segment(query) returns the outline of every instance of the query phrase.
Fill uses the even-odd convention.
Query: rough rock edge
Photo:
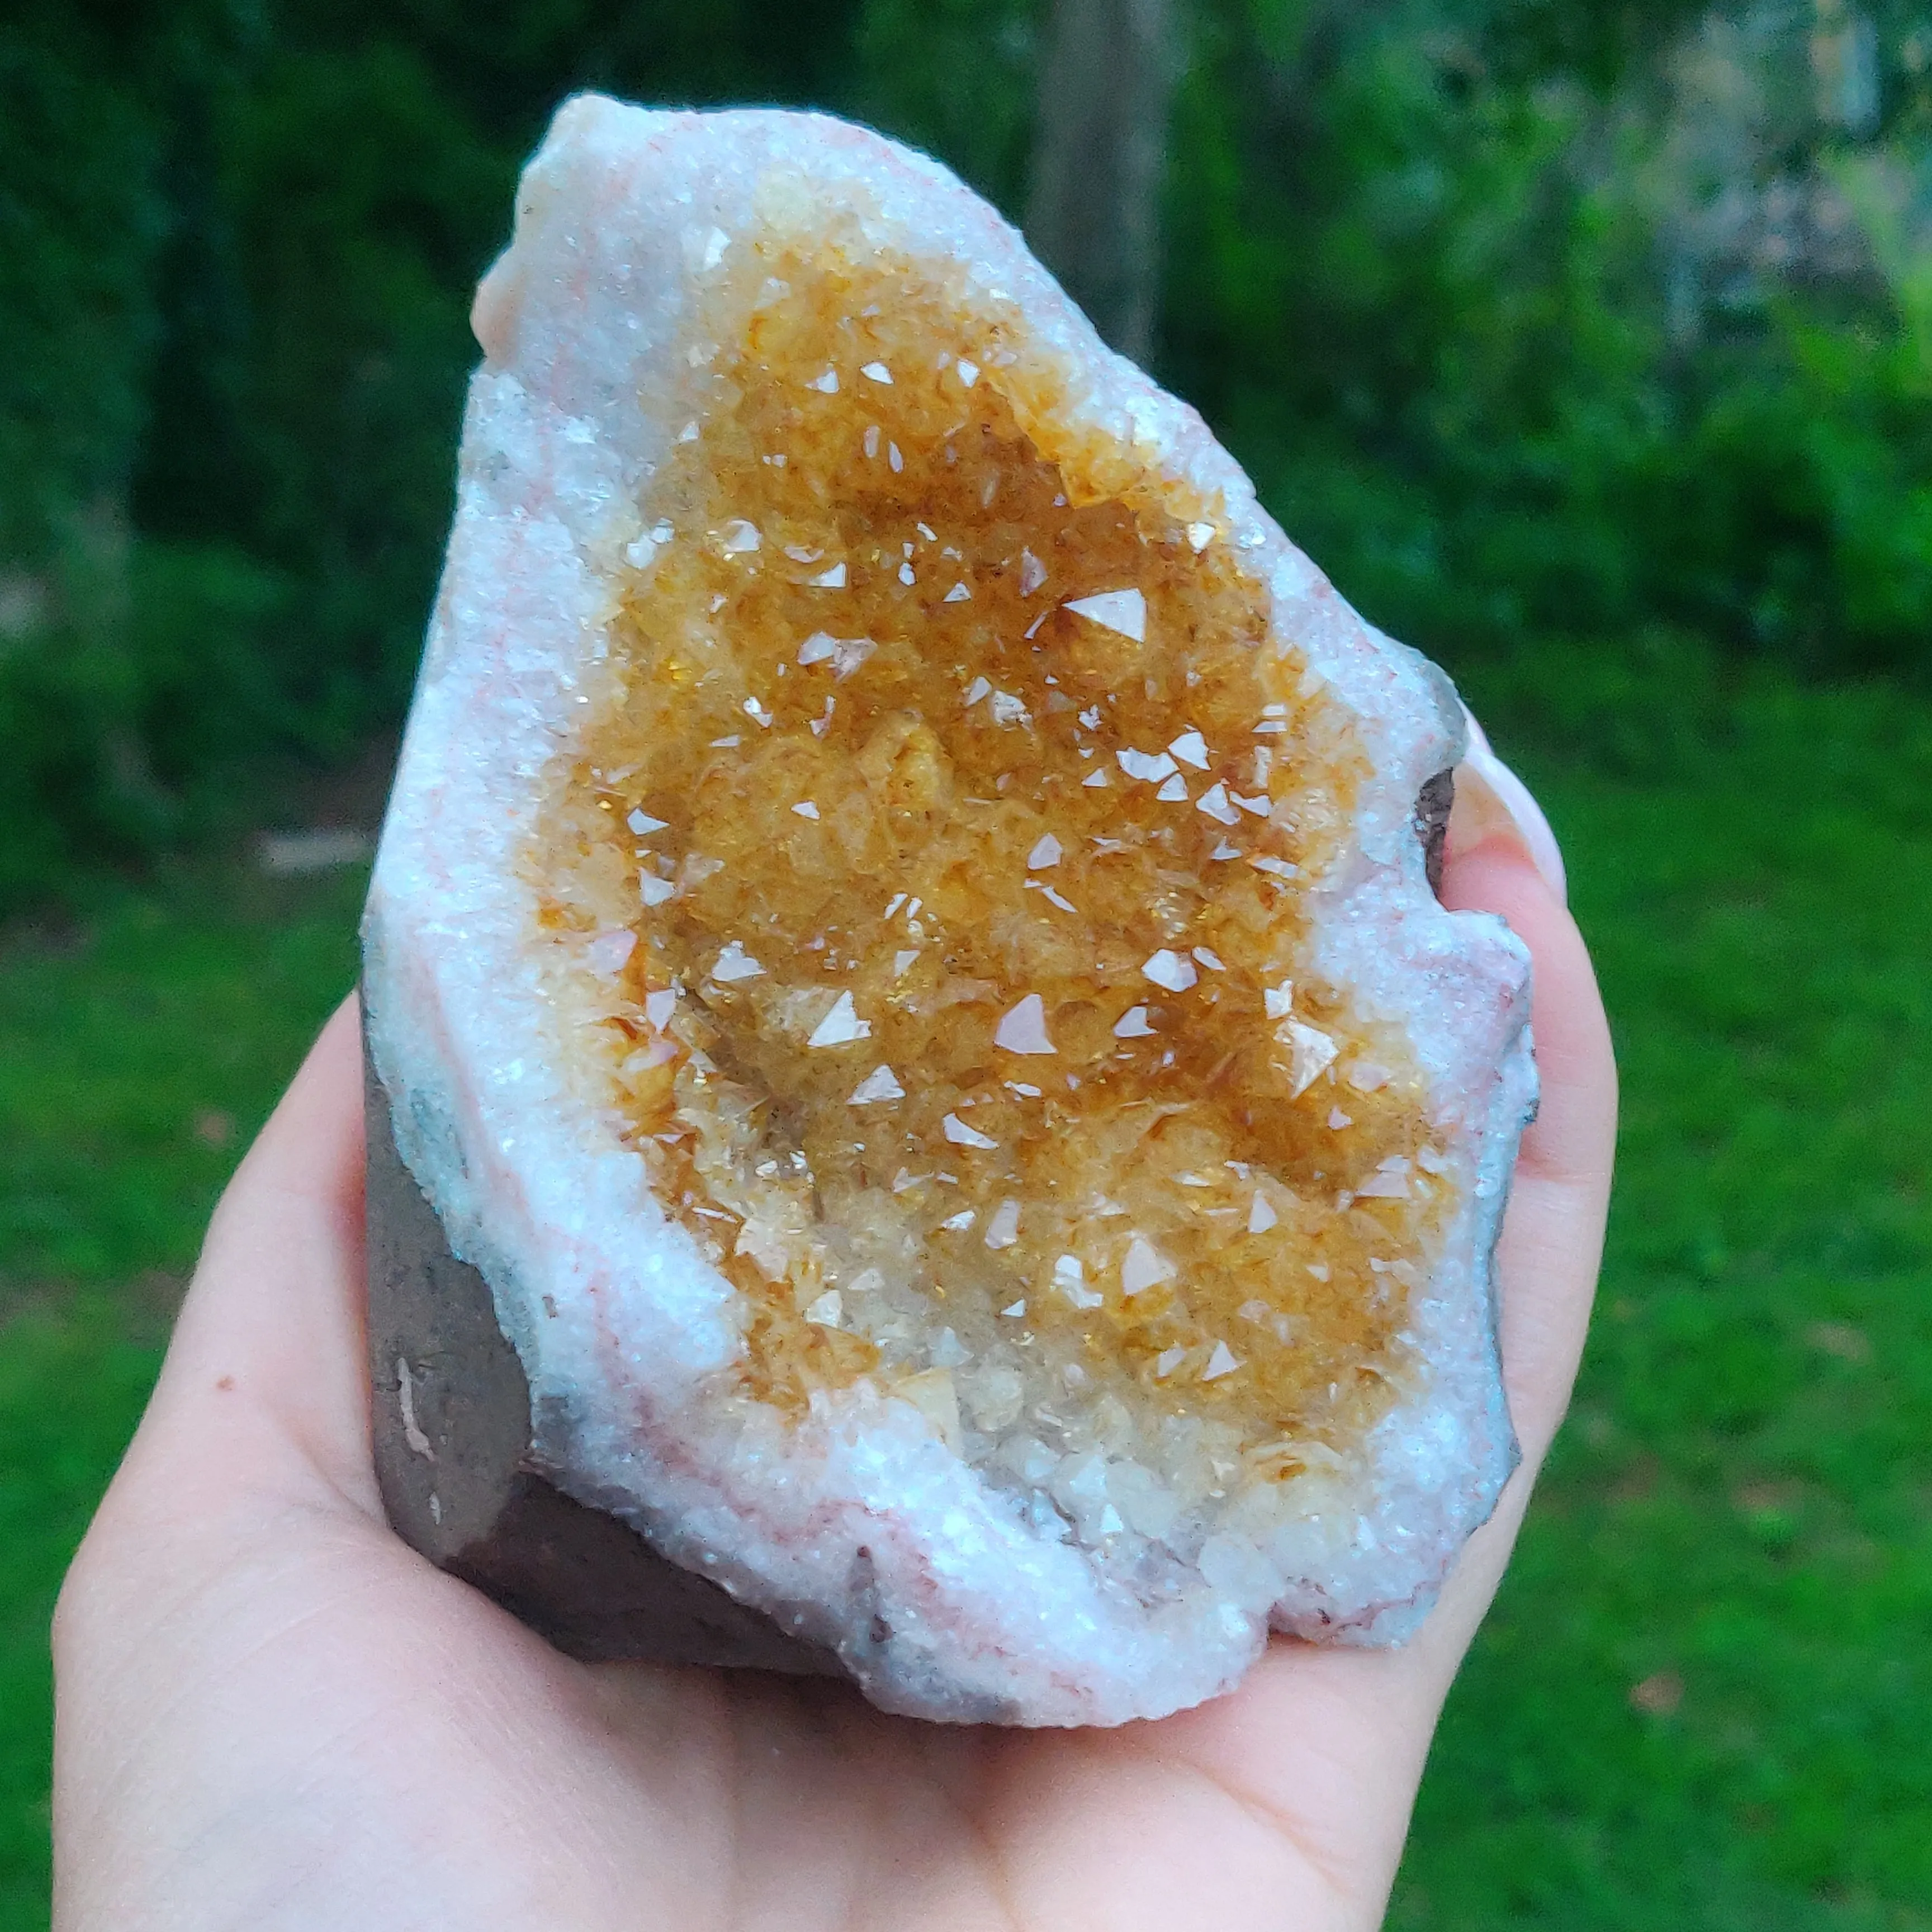
[[[482,1270],[535,1390],[542,1457],[585,1500],[610,1502],[671,1556],[777,1609],[812,1601],[805,1633],[832,1647],[877,1702],[928,1715],[1065,1724],[1157,1714],[1226,1688],[1258,1650],[1267,1625],[1360,1641],[1387,1641],[1414,1626],[1467,1534],[1488,1514],[1515,1458],[1497,1364],[1489,1262],[1519,1131],[1533,1103],[1525,954],[1498,922],[1436,908],[1412,830],[1418,795],[1462,749],[1462,711],[1439,672],[1369,632],[1261,512],[1249,486],[1193,416],[1108,352],[998,219],[932,164],[838,122],[778,114],[652,115],[588,97],[568,104],[524,180],[516,244],[478,295],[478,328],[490,356],[471,389],[459,516],[366,925],[371,1051],[397,1111],[397,1143],[462,1256]],[[1406,1410],[1370,1444],[1372,1481],[1412,1492],[1402,1521],[1365,1523],[1326,1588],[1304,1585],[1274,1606],[1192,1604],[1181,1616],[1128,1617],[1068,1552],[1033,1548],[900,1405],[862,1395],[826,1405],[775,1470],[758,1460],[780,1443],[710,1440],[691,1391],[734,1348],[724,1289],[551,1070],[521,1054],[542,1037],[504,874],[534,805],[464,759],[478,745],[530,779],[563,740],[572,674],[602,629],[601,577],[637,526],[636,485],[673,430],[650,415],[651,362],[676,346],[686,283],[675,252],[692,224],[749,226],[760,170],[834,195],[849,184],[882,238],[993,304],[1018,303],[1028,352],[1063,369],[1075,418],[1097,424],[1228,507],[1230,532],[1274,594],[1276,623],[1358,713],[1378,766],[1358,824],[1358,866],[1330,891],[1316,962],[1408,1014],[1475,1180],[1450,1261],[1416,1305],[1413,1339],[1437,1365],[1433,1402]],[[650,1377],[614,1358],[594,1330],[601,1320],[623,1330]],[[639,1252],[620,1280],[600,1226]],[[935,1544],[929,1526],[959,1512],[964,1543]],[[436,821],[454,810],[470,838],[453,856]],[[515,1164],[499,1144],[514,1124],[527,1144]]]

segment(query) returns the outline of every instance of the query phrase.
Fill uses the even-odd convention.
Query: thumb
[[[364,1332],[362,1192],[364,1155],[357,1004],[352,997],[333,1016],[228,1187],[214,1215],[150,1405],[100,1513],[108,1526],[130,1502],[152,1519],[247,1499],[322,1501],[383,1520],[372,1472]]]

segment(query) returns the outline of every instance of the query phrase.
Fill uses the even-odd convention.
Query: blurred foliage
[[[28,0],[0,21],[0,908],[41,896],[80,860],[149,853],[245,814],[265,758],[342,759],[398,718],[406,699],[447,519],[462,384],[476,355],[466,321],[473,281],[506,236],[515,172],[562,95],[586,84],[662,100],[820,99],[847,83],[857,22],[854,0],[602,8],[587,0]]]
[[[1538,636],[1609,637],[1667,622],[1808,670],[1923,672],[1932,604],[1932,34],[1909,0],[1742,0],[1718,9],[1654,0],[1191,0],[1171,142],[1162,375],[1197,403],[1248,464],[1280,518],[1369,614],[1462,668]],[[584,85],[656,101],[784,100],[856,112],[934,150],[1012,212],[1025,201],[1039,0],[640,0],[619,8],[572,0],[18,0],[0,23],[0,907],[34,898],[84,858],[132,856],[195,838],[256,809],[265,759],[338,760],[401,714],[446,525],[473,279],[506,235],[514,172],[560,97]]]
[[[1220,0],[1189,80],[1176,150],[1174,284],[1168,316],[1173,374],[1246,458],[1282,521],[1376,620],[1453,657],[1544,634],[1612,635],[1663,619],[1817,670],[1921,669],[1932,600],[1924,491],[1932,479],[1932,395],[1926,385],[1924,90],[1898,87],[1895,136],[1857,154],[1814,111],[1807,33],[1652,6],[1641,32],[1570,46],[1553,8]]]
[[[856,88],[844,104],[849,111],[942,159],[1016,220],[1024,202],[1035,115],[1034,67],[1042,7],[1033,0],[866,0],[860,16]]]

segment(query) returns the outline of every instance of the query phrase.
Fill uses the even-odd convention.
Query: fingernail
[[[1456,768],[1455,794],[1448,835],[1450,849],[1466,849],[1498,832],[1516,839],[1558,899],[1567,904],[1567,880],[1561,850],[1547,819],[1526,786],[1496,754],[1480,724],[1465,706],[1470,742],[1462,764]]]

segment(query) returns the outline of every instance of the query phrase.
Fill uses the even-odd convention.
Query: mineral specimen
[[[1275,1630],[1357,1643],[1412,1630],[1515,1459],[1496,1350],[1490,1258],[1520,1130],[1533,1104],[1525,950],[1497,920],[1443,910],[1426,876],[1465,724],[1441,674],[1364,626],[1276,528],[1195,416],[1106,350],[1001,220],[934,164],[836,121],[772,112],[656,114],[589,97],[566,105],[522,182],[514,243],[482,287],[455,527],[366,918],[374,1350],[385,1492],[404,1533],[578,1650],[842,1670],[889,1709],[1026,1724],[1109,1723],[1174,1711],[1232,1686]]]

